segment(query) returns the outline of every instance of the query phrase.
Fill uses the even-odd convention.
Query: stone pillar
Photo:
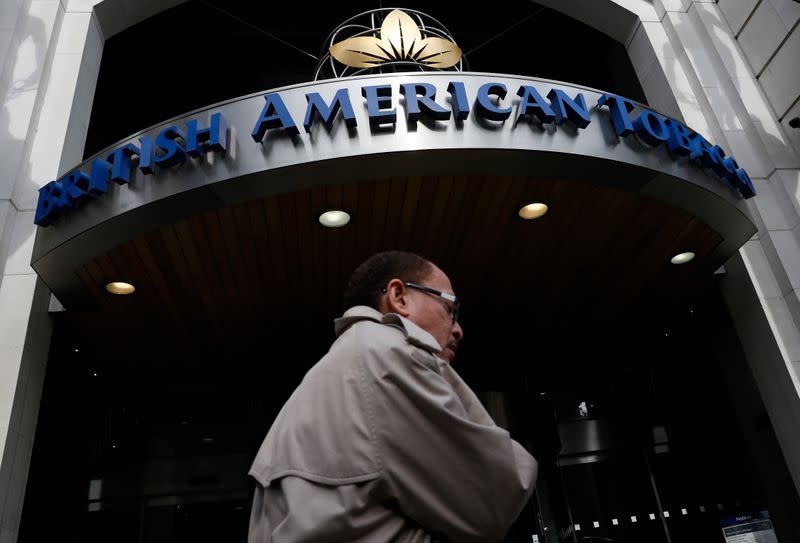
[[[800,39],[800,31],[789,31],[800,16],[800,5],[790,6],[791,2],[762,1],[757,11],[774,9],[772,3],[780,4],[784,19],[751,14],[757,2],[727,1],[657,0],[653,3],[659,21],[642,21],[627,49],[649,101],[668,114],[683,117],[687,124],[727,150],[749,173],[759,194],[748,204],[759,231],[742,249],[732,268],[748,273],[732,273],[722,288],[752,370],[796,486],[800,490],[800,332],[800,298],[800,161],[783,117],[800,94],[800,84],[786,83],[782,93],[775,90],[777,76],[768,70],[784,70],[784,81],[799,76],[796,67],[782,66],[785,46],[793,51],[793,40]],[[755,287],[759,305],[744,305],[736,296]],[[758,17],[758,39],[747,34],[748,17]],[[761,323],[767,324],[773,340],[767,341]],[[674,97],[678,111],[670,108],[670,95]]]
[[[0,543],[13,543],[17,537],[50,341],[51,326],[47,312],[50,294],[29,266],[36,232],[33,221],[38,189],[81,159],[104,40],[92,12],[93,1],[23,0],[1,0],[0,5],[0,164],[0,324]]]

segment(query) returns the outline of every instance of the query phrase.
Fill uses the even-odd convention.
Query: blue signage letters
[[[95,158],[91,163],[89,176],[78,168],[57,180],[50,182],[40,189],[34,221],[36,225],[49,226],[65,211],[74,208],[91,196],[96,196],[108,192],[108,178],[120,185],[129,183],[132,166],[131,157],[139,156],[139,169],[145,174],[153,174],[153,163],[164,169],[172,167],[184,161],[187,153],[194,158],[199,158],[209,150],[224,152],[227,148],[227,124],[222,114],[218,112],[211,116],[209,128],[198,129],[198,119],[189,120],[186,124],[187,136],[176,126],[170,126],[164,129],[154,138],[147,136],[140,137],[140,147],[130,143],[125,144],[107,153],[104,158]],[[179,140],[185,142],[185,148]]]
[[[215,113],[211,118],[210,125],[208,128],[198,129],[199,120],[195,119],[190,120],[186,122],[187,137],[186,152],[193,158],[198,158],[204,155],[209,149],[218,152],[223,152],[227,147],[227,127],[226,122],[221,113]]]
[[[690,154],[692,150],[692,145],[688,128],[681,123],[672,119],[667,119],[666,123],[670,130],[669,138],[667,142],[669,151],[675,155],[682,156],[686,156]]]
[[[314,121],[317,117],[321,118],[325,126],[330,129],[337,114],[341,110],[345,122],[348,127],[355,127],[357,123],[356,118],[349,98],[348,89],[341,89],[336,92],[330,106],[325,102],[318,93],[312,93],[306,94],[306,99],[308,104],[303,125],[306,132],[310,132]]]
[[[661,115],[649,110],[643,110],[634,122],[634,130],[638,137],[650,146],[655,146],[669,140],[669,128],[666,124],[665,120]]]
[[[506,87],[503,83],[490,82],[481,86],[478,91],[476,101],[476,111],[478,116],[493,121],[503,121],[509,117],[512,111],[511,107],[501,108],[495,104],[490,97],[495,94],[498,98],[498,102],[506,97],[507,91]]]
[[[609,93],[604,93],[597,102],[598,106],[608,105],[611,115],[612,121],[617,136],[622,137],[629,135],[634,131],[633,124],[629,114],[634,110],[636,106],[631,100]]]
[[[91,196],[106,193],[108,178],[120,185],[129,183],[134,158],[138,158],[138,169],[146,175],[153,174],[155,164],[163,169],[173,167],[185,161],[187,155],[195,160],[208,152],[224,152],[227,148],[227,124],[221,112],[211,115],[208,127],[202,127],[197,119],[186,120],[185,131],[175,125],[164,128],[155,136],[141,136],[138,145],[127,143],[91,161],[90,174],[75,170],[41,188],[34,223],[47,227],[65,210],[72,209]],[[620,138],[634,134],[645,146],[654,147],[664,144],[674,158],[684,157],[719,176],[746,199],[756,195],[753,183],[743,168],[718,145],[714,145],[679,121],[638,105],[627,98],[606,92],[597,101],[597,108],[607,107],[615,133]],[[572,97],[561,89],[552,86],[545,98],[534,85],[522,85],[515,91],[519,99],[514,125],[522,119],[536,119],[539,123],[560,126],[567,120],[576,128],[584,129],[593,121],[583,93],[579,92]],[[412,124],[424,116],[433,121],[447,121],[453,116],[459,124],[470,116],[471,106],[464,82],[451,80],[446,88],[450,96],[449,108],[436,101],[437,87],[429,82],[401,83],[398,91],[404,96],[407,120]],[[306,93],[307,107],[302,125],[309,133],[318,118],[329,130],[340,113],[347,127],[356,128],[357,119],[347,88],[338,88],[328,102],[317,92]],[[290,137],[297,137],[300,131],[279,92],[264,95],[265,103],[250,134],[255,142],[262,142],[268,130],[280,129]],[[509,91],[503,82],[490,81],[478,87],[473,105],[476,117],[501,124],[512,115],[513,106],[503,103]],[[387,84],[361,86],[369,124],[374,128],[397,122],[397,110],[392,105],[393,87]]]
[[[152,161],[162,168],[169,168],[181,163],[185,160],[185,148],[176,140],[179,138],[185,141],[185,134],[175,126],[170,126],[159,133],[156,137],[155,141],[157,149]],[[158,150],[162,151],[160,154]]]
[[[251,135],[255,142],[259,143],[263,140],[266,130],[281,127],[290,136],[296,136],[299,132],[280,95],[275,93],[265,95],[266,102],[258,119]]]
[[[370,126],[377,127],[386,124],[396,124],[396,108],[391,108],[392,102],[392,90],[391,85],[378,85],[376,86],[365,86],[361,88],[362,96],[366,99]]]
[[[152,158],[153,160],[153,138],[146,136],[139,139],[141,149],[139,161],[139,168],[142,173],[146,175],[149,175],[153,173]]]
[[[559,89],[554,88],[547,94],[551,102],[551,107],[555,114],[555,125],[561,125],[566,119],[579,128],[586,128],[591,121],[590,115],[583,94],[578,93],[573,101],[565,92]]]
[[[112,164],[111,179],[118,184],[125,184],[129,182],[131,165],[130,159],[133,155],[140,156],[140,149],[132,144],[127,144],[108,153],[106,160]],[[98,181],[103,183],[103,190],[100,192],[105,192],[105,184],[106,178],[105,173],[99,175]]]
[[[416,122],[420,116],[421,110],[435,120],[440,120],[445,121],[450,119],[451,112],[435,102],[436,90],[435,86],[429,83],[418,83],[416,84],[400,84],[400,92],[405,96],[406,102],[406,112],[408,120],[412,122]]]
[[[523,85],[518,89],[517,94],[521,99],[518,109],[517,120],[521,117],[533,115],[538,119],[540,123],[552,123],[555,119],[555,114],[553,110],[540,94],[534,86]]]
[[[464,82],[450,82],[447,89],[448,93],[451,95],[452,105],[454,116],[457,121],[463,121],[468,117],[470,109],[465,87]]]
[[[725,151],[718,145],[712,145],[699,133],[690,133],[689,129],[677,120],[666,118],[650,110],[642,108],[638,117],[631,122],[630,114],[636,107],[630,100],[606,92],[598,101],[597,106],[606,105],[609,109],[617,136],[622,137],[634,132],[640,140],[653,147],[665,142],[671,153],[678,156],[689,156],[690,160],[696,161],[703,167],[709,169],[726,181],[745,198],[755,197],[755,189],[751,180],[744,169],[740,168],[733,157],[725,158]]]

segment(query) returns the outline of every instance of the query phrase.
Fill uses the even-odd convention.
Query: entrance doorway
[[[779,530],[791,532],[800,507],[769,423],[717,289],[724,278],[708,260],[721,236],[692,216],[634,193],[568,179],[461,177],[397,177],[326,186],[220,208],[170,224],[120,245],[75,271],[97,303],[93,309],[57,313],[19,539],[23,543],[49,540],[68,532],[83,541],[179,542],[244,541],[253,485],[246,475],[254,454],[283,402],[333,341],[332,319],[340,314],[340,296],[349,273],[369,254],[388,248],[408,249],[430,258],[448,272],[463,303],[465,339],[454,367],[478,394],[496,421],[533,452],[542,465],[538,491],[507,537],[507,542],[632,542],[720,542],[719,516],[768,508]],[[316,222],[319,211],[334,208],[348,209],[354,220],[346,227],[326,230]],[[551,209],[543,218],[527,222],[516,215],[520,206],[531,201],[546,201]],[[124,276],[138,287],[129,297],[109,297],[103,285]],[[690,245],[698,256],[690,265],[672,266],[669,257]]]
[[[770,424],[715,284],[726,279],[721,273],[711,277],[690,303],[658,319],[651,317],[636,329],[620,329],[618,336],[586,337],[579,347],[570,344],[570,336],[558,336],[555,350],[540,354],[550,371],[532,371],[526,391],[490,401],[520,439],[525,439],[540,461],[540,476],[528,515],[534,519],[526,524],[519,520],[515,541],[527,541],[524,536],[531,531],[541,541],[636,543],[640,542],[725,543],[720,525],[722,519],[769,510],[780,539],[794,533],[798,499]]]

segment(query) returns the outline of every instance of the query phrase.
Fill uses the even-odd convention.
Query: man
[[[428,543],[444,541],[458,543],[501,541],[532,493],[537,471],[536,461],[504,430],[496,426],[474,394],[451,367],[464,332],[458,322],[458,302],[446,273],[425,259],[409,253],[391,251],[374,255],[356,269],[345,292],[345,314],[334,322],[338,337],[327,354],[310,370],[279,413],[257,455],[250,472],[257,482],[250,522],[249,543],[369,542]]]

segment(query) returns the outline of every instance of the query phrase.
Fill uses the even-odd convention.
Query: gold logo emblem
[[[357,68],[372,68],[387,62],[408,61],[440,69],[452,67],[460,61],[462,53],[459,47],[451,41],[437,37],[428,37],[423,39],[418,26],[412,17],[400,10],[394,9],[384,20],[380,30],[380,39],[370,36],[357,36],[346,39],[330,46],[330,54],[340,63]]]

